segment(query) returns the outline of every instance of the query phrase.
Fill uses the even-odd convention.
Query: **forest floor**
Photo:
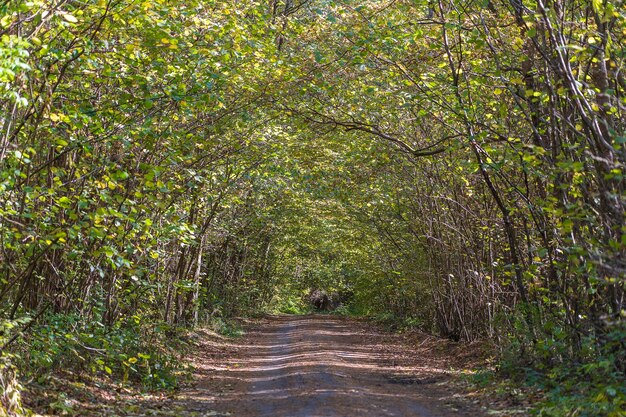
[[[193,417],[216,416],[251,417],[277,417],[404,416],[437,417],[523,416],[525,407],[506,398],[499,401],[492,395],[472,389],[464,382],[463,375],[483,358],[480,345],[457,344],[420,333],[398,334],[386,332],[365,321],[327,315],[271,316],[242,322],[246,333],[242,337],[227,338],[206,330],[197,333],[196,346],[189,359],[194,366],[193,381],[171,395],[114,394],[105,388],[72,411],[82,416],[170,416]]]

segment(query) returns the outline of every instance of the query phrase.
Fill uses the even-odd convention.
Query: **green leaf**
[[[63,208],[68,208],[71,206],[72,202],[68,197],[65,196],[58,198],[57,203],[58,205]]]

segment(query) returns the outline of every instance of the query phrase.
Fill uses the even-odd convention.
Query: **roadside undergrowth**
[[[3,396],[0,416],[57,415],[69,416],[108,415],[126,407],[139,397],[148,403],[158,402],[174,394],[180,386],[190,382],[194,364],[187,357],[198,348],[198,341],[207,333],[229,338],[240,337],[243,333],[242,326],[235,320],[216,317],[199,326],[203,335],[188,327],[171,325],[159,321],[147,323],[135,316],[106,327],[103,323],[82,321],[78,316],[66,315],[50,315],[12,347],[10,355],[3,356],[0,370]]]
[[[609,348],[602,351],[594,351],[595,341],[590,336],[583,340],[582,351],[588,354],[579,356],[579,362],[567,361],[566,343],[561,343],[558,334],[547,332],[536,342],[534,350],[521,351],[521,346],[513,339],[500,345],[488,340],[472,342],[456,342],[448,339],[423,335],[430,333],[420,320],[412,318],[400,318],[392,314],[379,314],[369,319],[384,328],[404,335],[420,344],[431,338],[437,341],[426,344],[427,349],[438,357],[449,361],[447,365],[453,375],[458,375],[457,382],[466,392],[469,400],[480,403],[494,415],[509,416],[568,417],[626,417],[626,376],[618,369],[619,359]],[[607,335],[619,342],[621,333]]]
[[[530,368],[510,374],[504,371],[499,365],[495,367],[476,369],[464,376],[463,380],[470,390],[474,390],[478,396],[483,396],[487,399],[516,406],[526,415],[541,417],[626,417],[626,396],[624,379],[615,375],[602,378],[600,373],[593,376],[581,367],[559,367],[547,372],[540,372]]]

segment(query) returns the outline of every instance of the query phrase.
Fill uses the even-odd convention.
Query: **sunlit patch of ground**
[[[194,387],[181,393],[175,403],[195,403],[194,409],[203,408],[244,417],[249,416],[386,416],[479,416],[483,411],[481,407],[456,394],[452,381],[462,370],[448,367],[450,361],[427,346],[438,340],[424,335],[407,337],[383,332],[365,322],[330,316],[319,315],[299,317],[289,316],[269,317],[247,326],[247,335],[236,343],[230,342],[227,355],[218,361],[200,356],[196,356],[197,382]]]

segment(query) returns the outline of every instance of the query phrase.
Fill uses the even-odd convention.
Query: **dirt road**
[[[330,316],[318,315],[298,317],[290,316],[272,317],[247,329],[247,336],[240,343],[224,343],[217,355],[206,360],[198,358],[196,378],[198,382],[194,388],[184,391],[176,402],[187,412],[195,412],[202,416],[270,417],[416,416],[425,417],[464,416],[481,416],[480,410],[457,401],[449,401],[450,393],[445,386],[449,377],[444,369],[420,361],[415,352],[407,351],[406,346],[398,346],[392,335],[373,331],[371,327],[359,322]]]

